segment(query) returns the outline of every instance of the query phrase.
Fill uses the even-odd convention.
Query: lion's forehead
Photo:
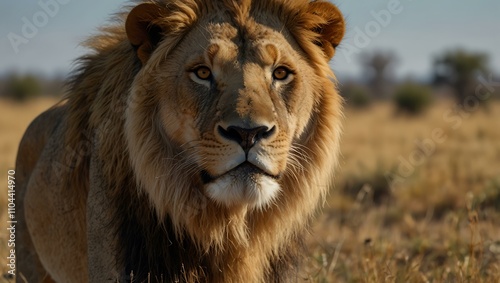
[[[281,53],[289,53],[291,49],[284,35],[278,31],[273,30],[272,28],[257,24],[253,25],[252,28],[246,27],[237,27],[229,23],[208,24],[206,30],[207,46],[202,46],[202,50],[211,62],[215,58],[219,59],[217,63],[236,63],[244,61],[268,65],[274,64]]]

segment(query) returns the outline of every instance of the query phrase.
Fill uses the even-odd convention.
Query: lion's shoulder
[[[29,170],[35,167],[40,155],[44,149],[48,139],[54,134],[56,128],[66,117],[67,106],[61,104],[57,104],[36,117],[29,125],[19,145],[17,160],[17,164],[21,164]]]

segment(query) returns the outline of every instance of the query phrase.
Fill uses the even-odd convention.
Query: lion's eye
[[[211,70],[207,67],[203,66],[202,67],[198,67],[194,72],[197,77],[202,80],[209,80],[212,76]]]
[[[273,73],[273,78],[276,80],[283,80],[287,79],[291,72],[286,68],[284,67],[279,67],[275,69]]]

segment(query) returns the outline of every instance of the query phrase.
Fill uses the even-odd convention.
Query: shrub
[[[38,79],[31,75],[22,76],[22,77],[16,75],[12,75],[7,79],[5,87],[4,95],[9,98],[19,101],[22,101],[40,94],[41,90],[41,86]]]
[[[404,112],[412,114],[418,114],[422,112],[430,105],[432,101],[432,97],[431,90],[427,87],[422,85],[411,83],[407,83],[398,88],[395,94],[394,98],[394,102],[398,110]]]
[[[357,108],[363,108],[369,106],[372,102],[372,98],[368,94],[365,89],[360,86],[348,86],[350,87],[346,87],[341,90],[341,94],[345,97],[347,104],[348,105]]]

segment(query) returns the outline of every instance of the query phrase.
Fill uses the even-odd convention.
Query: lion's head
[[[326,99],[337,100],[334,86],[330,81],[327,63],[343,35],[343,21],[340,12],[328,2],[288,1],[243,1],[237,5],[231,1],[173,1],[165,5],[149,3],[140,5],[132,10],[127,19],[127,36],[136,47],[143,66],[133,83],[126,118],[129,151],[138,177],[160,214],[171,213],[169,206],[181,194],[190,194],[177,184],[179,179],[191,189],[199,190],[217,204],[227,207],[246,207],[250,209],[266,209],[278,199],[288,197],[286,183],[293,179],[302,179],[305,170],[330,170],[330,167],[309,169],[308,163],[327,157],[307,144],[322,135],[329,140],[315,141],[331,145],[334,152],[338,133],[334,128],[331,136],[315,132],[320,123],[336,124],[338,121],[322,121],[320,112]],[[169,188],[172,181],[176,188]]]

